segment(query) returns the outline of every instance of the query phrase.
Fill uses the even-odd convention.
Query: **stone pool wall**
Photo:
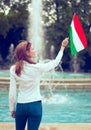
[[[50,85],[55,88],[73,88],[71,89],[77,88],[81,89],[86,88],[91,88],[91,78],[75,78],[77,79],[74,78],[72,79],[42,79],[40,84],[41,88],[45,88],[45,86],[50,86]],[[0,77],[0,86],[9,86],[10,80],[10,78],[8,77]]]

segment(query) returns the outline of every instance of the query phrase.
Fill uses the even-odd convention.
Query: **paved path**
[[[40,129],[38,130],[91,130],[91,123],[84,123],[72,124],[66,123],[68,124],[64,123],[66,124],[41,124]],[[0,123],[0,130],[15,130],[14,123]]]

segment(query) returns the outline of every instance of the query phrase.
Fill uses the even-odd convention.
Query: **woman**
[[[16,59],[17,60],[15,64],[16,65],[11,66],[10,71],[10,79],[9,98],[9,105],[12,117],[15,118],[16,126],[16,130],[24,130],[27,122],[27,124],[28,130],[38,130],[41,121],[42,115],[42,107],[40,91],[40,81],[42,74],[49,71],[57,66],[62,58],[63,54],[63,52],[68,43],[68,38],[65,38],[62,42],[62,44],[59,52],[56,58],[47,63],[35,63],[32,59],[36,57],[36,54],[32,44],[27,41],[21,41],[17,46],[15,51]],[[17,83],[18,85],[18,92],[17,89]]]

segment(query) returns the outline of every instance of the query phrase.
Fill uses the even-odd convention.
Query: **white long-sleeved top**
[[[19,76],[18,77],[15,73],[15,65],[11,66],[10,71],[10,79],[9,96],[9,105],[10,111],[15,111],[16,102],[17,103],[25,103],[37,101],[41,100],[40,89],[40,81],[43,73],[47,72],[55,68],[59,63],[62,58],[63,54],[63,51],[59,51],[59,52],[55,59],[50,61],[47,63],[41,63],[31,64],[25,61],[24,62],[24,68],[21,75]],[[18,85],[18,92],[17,89],[17,83]]]

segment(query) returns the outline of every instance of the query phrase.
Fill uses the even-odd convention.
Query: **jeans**
[[[42,105],[41,101],[35,101],[37,102],[25,103],[17,103],[16,110],[15,123],[16,121],[16,130],[24,130],[27,122],[27,129],[30,130],[38,130],[41,120],[42,116]]]

